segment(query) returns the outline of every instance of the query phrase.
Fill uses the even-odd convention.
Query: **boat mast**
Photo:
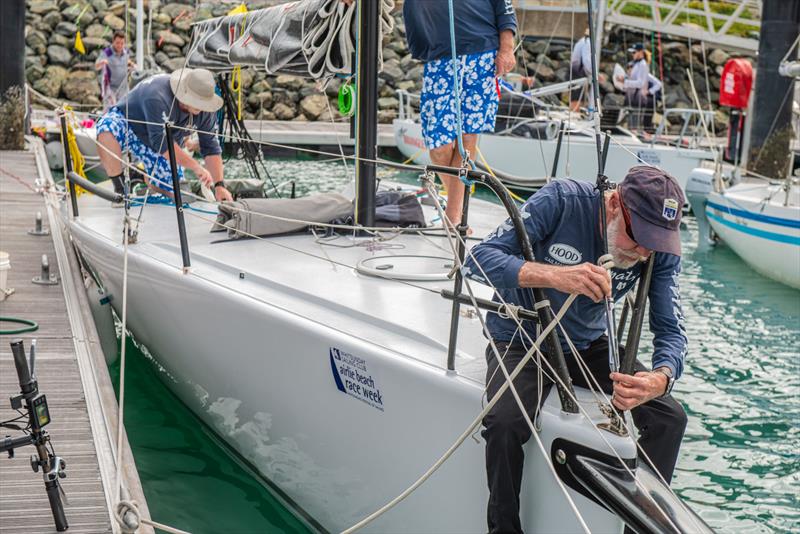
[[[144,69],[144,11],[143,4],[144,0],[137,0],[136,7],[136,61],[137,69],[142,70]]]
[[[25,84],[25,72],[24,68],[25,56],[25,42],[24,38],[25,20],[25,0],[2,0],[0,4],[0,34],[4,35],[3,44],[0,50],[0,99],[9,88],[16,86],[23,90]]]
[[[358,16],[356,116],[357,120],[356,143],[356,154],[358,158],[355,168],[356,193],[355,204],[355,224],[367,227],[374,226],[375,212],[376,166],[374,161],[377,156],[377,87],[380,16],[381,2],[373,0],[357,1]]]

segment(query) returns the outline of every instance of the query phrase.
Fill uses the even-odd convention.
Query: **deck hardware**
[[[555,454],[555,458],[558,463],[562,465],[566,463],[566,454],[562,449],[558,449]]]
[[[50,235],[50,229],[43,229],[42,224],[42,214],[40,211],[36,213],[35,221],[35,225],[34,229],[28,231],[27,234],[35,236],[45,236]]]
[[[41,264],[41,272],[40,276],[34,277],[31,282],[38,285],[58,285],[58,279],[56,275],[50,273],[50,269],[49,262],[47,255],[43,253]]]
[[[239,272],[239,278],[243,280],[244,278],[245,280],[245,272]]]
[[[378,270],[389,270],[393,269],[393,265],[391,264],[380,264],[382,265],[377,265],[375,268]]]

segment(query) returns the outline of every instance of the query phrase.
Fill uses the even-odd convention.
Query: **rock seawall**
[[[100,105],[100,88],[93,65],[100,50],[109,45],[113,30],[128,30],[130,47],[134,48],[136,12],[121,0],[29,0],[26,15],[26,78],[34,89],[49,97],[68,100],[91,108]],[[242,70],[243,116],[248,119],[309,120],[328,120],[340,118],[336,104],[336,95],[341,81],[334,78],[322,92],[317,82],[293,76],[269,76],[251,69]],[[707,109],[710,91],[711,104],[717,109],[720,75],[729,54],[722,50],[662,39],[662,54],[653,53],[656,76],[663,70],[665,104],[669,107],[694,107],[687,69],[691,71],[701,104]],[[183,66],[191,40],[191,26],[194,21],[224,15],[235,3],[145,0],[146,30],[150,37],[145,44],[145,50],[163,71],[170,72]],[[396,92],[400,89],[415,93],[420,91],[423,65],[411,57],[407,49],[402,15],[397,8],[395,31],[383,40],[384,67],[379,76],[379,121],[388,123],[398,115],[399,103]],[[570,43],[526,40],[517,50],[517,72],[536,77],[535,86],[567,80],[569,76]],[[640,32],[616,28],[609,35],[603,50],[599,79],[604,106],[621,106],[624,98],[612,85],[611,76],[615,61],[624,66],[627,60],[626,48],[635,42],[652,41]],[[247,2],[250,10],[281,2],[274,0],[252,0]],[[727,118],[724,110],[716,110],[715,123],[718,131],[724,128]],[[81,55],[74,47],[75,36],[80,29],[86,53]]]

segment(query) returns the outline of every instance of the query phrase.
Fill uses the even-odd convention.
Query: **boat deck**
[[[70,250],[65,248],[59,228],[51,228],[53,235],[37,237],[27,234],[34,227],[35,213],[42,212],[45,229],[50,227],[44,195],[36,191],[35,181],[45,169],[33,150],[0,153],[0,248],[10,254],[11,267],[7,287],[16,289],[0,306],[0,315],[35,320],[39,325],[38,331],[21,335],[0,337],[0,421],[16,416],[7,399],[20,392],[9,344],[14,339],[24,339],[26,352],[37,339],[36,370],[40,391],[47,396],[52,423],[46,427],[57,455],[66,461],[66,478],[60,481],[68,499],[65,508],[70,533],[119,532],[110,514],[115,464],[111,445],[114,427],[106,423],[110,415],[116,418],[116,403],[97,335],[87,308],[84,290],[79,285],[80,276]],[[28,457],[36,451],[31,447],[17,448],[15,458],[0,457],[0,533],[56,532],[41,474],[32,472]],[[125,484],[139,504],[143,517],[149,517],[138,477],[126,442]],[[42,254],[48,256],[51,274],[58,275],[58,285],[34,285],[31,280],[40,274]],[[15,430],[3,429],[0,434],[17,437]],[[3,329],[14,328],[12,323],[3,323]],[[153,532],[149,527],[139,531]]]

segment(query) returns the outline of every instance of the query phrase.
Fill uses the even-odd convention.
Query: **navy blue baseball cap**
[[[642,43],[637,43],[632,46],[632,47],[628,49],[628,52],[642,51],[646,49]]]
[[[632,235],[638,244],[652,251],[681,255],[680,224],[682,209],[685,202],[683,191],[675,178],[656,167],[646,166],[637,166],[631,168],[617,189],[622,198],[622,203],[630,215]]]

